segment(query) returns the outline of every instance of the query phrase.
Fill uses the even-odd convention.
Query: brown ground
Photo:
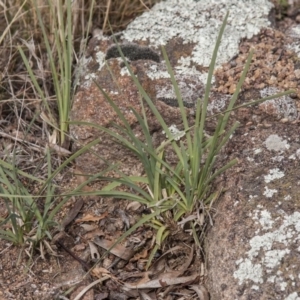
[[[91,259],[91,249],[88,243],[98,236],[102,237],[102,241],[113,241],[128,227],[134,224],[140,215],[146,212],[142,206],[134,206],[128,207],[129,203],[92,196],[88,198],[74,199],[63,208],[58,217],[60,222],[69,217],[69,222],[60,238],[54,231],[57,243],[53,242],[51,246],[53,253],[45,249],[44,259],[38,250],[30,258],[26,248],[18,248],[3,240],[0,240],[0,300],[13,299],[74,299],[81,289],[98,280],[104,280],[88,290],[83,299],[150,299],[155,299],[154,293],[162,299],[197,299],[201,292],[205,294],[205,290],[197,291],[185,288],[185,284],[202,281],[204,274],[203,270],[202,253],[194,253],[191,237],[183,236],[180,231],[171,237],[162,252],[158,253],[154,263],[149,272],[145,272],[145,264],[152,247],[153,232],[148,227],[142,227],[132,234],[128,240],[127,244],[121,243],[114,255],[106,256],[104,248],[98,247],[99,254],[93,252],[94,258],[104,257],[92,272],[87,273],[97,259]],[[135,289],[125,288],[129,283],[142,284],[148,276],[152,279],[167,280],[166,274],[170,274],[170,279],[179,278],[181,284],[172,289],[168,287],[157,289],[152,285],[147,291],[148,295],[139,294]],[[19,163],[25,167],[32,166],[32,162],[27,158],[33,158],[34,166],[45,163],[43,151],[37,151],[26,144],[22,144],[21,150],[23,157]],[[2,108],[2,112],[5,116],[6,126],[2,125],[2,131],[12,137],[16,128],[16,124],[13,106],[9,101]],[[71,165],[66,174],[57,181],[62,190],[71,190],[77,183],[72,176],[73,170]],[[133,8],[124,6],[125,13],[116,18],[115,29],[120,29],[125,26],[141,11],[142,7],[135,14],[126,14]],[[44,142],[40,125],[37,121],[30,131],[30,136],[35,144],[42,146]],[[23,113],[23,120],[27,121],[32,119],[35,104],[33,100]],[[12,142],[11,138],[2,135],[1,143],[3,152]],[[223,73],[218,76],[224,81],[228,80],[225,65]],[[5,208],[0,198],[0,216],[5,216]],[[284,29],[290,20],[286,18],[279,26]],[[5,53],[1,51],[0,66],[5,60]],[[1,100],[8,96],[1,90]],[[54,165],[59,163],[59,159],[52,158]],[[115,8],[117,1],[112,1],[114,6]],[[168,253],[168,249],[173,249],[172,253]],[[230,89],[231,84],[224,88]],[[7,87],[7,81],[2,87]],[[236,145],[231,145],[233,150]],[[164,273],[163,277],[159,276]]]

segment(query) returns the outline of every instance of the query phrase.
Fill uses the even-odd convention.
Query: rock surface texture
[[[233,136],[224,153],[225,161],[237,156],[239,164],[227,173],[222,184],[228,188],[217,204],[214,225],[208,233],[207,240],[208,277],[206,282],[213,300],[228,299],[276,299],[295,300],[300,298],[300,174],[299,170],[300,152],[299,118],[300,74],[300,44],[299,40],[300,26],[291,19],[281,31],[277,30],[272,16],[273,4],[266,0],[228,0],[218,1],[168,0],[158,4],[131,23],[124,32],[120,33],[116,37],[133,71],[165,119],[167,124],[182,128],[176,97],[159,46],[165,46],[192,123],[196,98],[203,96],[208,67],[218,32],[225,14],[229,10],[230,14],[220,49],[214,79],[213,89],[208,110],[212,114],[224,110],[236,86],[250,49],[255,51],[250,69],[238,100],[240,104],[292,88],[296,91],[293,95],[265,102],[255,107],[242,108],[232,113],[232,119],[240,121],[241,125]],[[134,107],[141,114],[140,96],[118,52],[112,37],[106,37],[96,30],[88,48],[81,74],[80,84],[74,103],[71,116],[72,120],[92,122],[110,128],[113,122],[118,122],[116,115],[94,82],[98,83],[120,108],[139,137],[140,131],[130,107]],[[97,137],[101,137],[101,142],[91,150],[105,160],[87,153],[77,160],[78,167],[84,173],[95,173],[104,169],[106,162],[121,162],[121,169],[128,173],[141,173],[140,165],[134,157],[104,134],[88,126],[72,126],[71,131],[76,140],[73,149],[78,149]],[[159,144],[164,137],[158,121],[147,111],[154,141]]]

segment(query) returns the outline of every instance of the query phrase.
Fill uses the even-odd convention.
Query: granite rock
[[[175,125],[180,131],[182,125],[176,97],[159,47],[165,46],[189,116],[189,122],[193,125],[194,107],[197,99],[203,97],[209,64],[216,38],[226,12],[231,10],[219,52],[208,111],[210,115],[220,112],[225,109],[235,89],[250,49],[254,49],[254,56],[237,104],[241,104],[291,88],[295,90],[294,94],[265,102],[257,106],[240,108],[232,113],[232,119],[240,121],[241,125],[224,151],[224,162],[234,157],[239,158],[239,164],[226,173],[221,184],[228,189],[217,203],[214,225],[208,232],[207,258],[208,264],[207,284],[212,300],[227,299],[299,299],[300,250],[300,203],[298,198],[300,146],[298,130],[300,84],[299,61],[298,24],[291,22],[284,32],[274,28],[273,4],[266,0],[227,0],[219,1],[167,0],[158,4],[131,23],[126,30],[112,37],[103,36],[101,31],[95,31],[79,69],[80,82],[71,113],[71,120],[90,122],[113,129],[113,123],[122,124],[95,83],[96,81],[120,109],[138,137],[143,138],[131,107],[141,114],[141,99],[137,88],[134,84],[116,48],[116,38],[132,70],[169,126]],[[90,151],[77,159],[77,166],[83,173],[92,174],[104,169],[110,163],[120,162],[120,169],[127,174],[141,174],[143,170],[136,157],[105,134],[89,126],[71,125],[71,133],[75,139],[74,150],[78,149],[99,136],[102,141]],[[159,124],[147,106],[146,112],[154,143],[158,146],[165,138]],[[207,126],[207,131],[213,123]]]

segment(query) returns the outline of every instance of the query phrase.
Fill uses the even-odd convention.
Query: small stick
[[[70,250],[60,241],[58,241],[60,240],[56,241],[56,245],[57,244],[61,247],[72,257],[81,264],[83,268],[84,268],[86,272],[87,271],[90,269],[89,265],[83,260],[81,259],[77,256]]]

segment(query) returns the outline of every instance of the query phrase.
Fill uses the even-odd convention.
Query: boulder
[[[150,97],[164,117],[167,124],[180,126],[180,114],[177,108],[177,101],[171,81],[161,54],[161,46],[165,46],[169,58],[184,100],[185,106],[189,108],[189,114],[193,116],[193,108],[197,98],[202,96],[212,53],[219,29],[228,9],[234,9],[228,20],[218,58],[218,66],[232,58],[238,52],[240,40],[258,33],[261,28],[270,25],[269,14],[273,6],[267,1],[242,2],[236,1],[214,1],[207,3],[192,1],[169,1],[158,4],[131,23],[126,30],[116,35],[118,41],[133,71]],[[71,114],[71,120],[85,121],[107,126],[116,120],[116,114],[94,82],[95,80],[107,93],[120,108],[131,125],[136,127],[136,121],[130,107],[134,107],[137,111],[141,113],[140,96],[116,48],[114,37],[104,37],[100,31],[95,30],[94,35],[90,42],[81,67],[81,79]],[[128,155],[125,150],[114,144],[110,137],[100,134],[102,142],[91,150],[96,154],[100,154],[104,161],[95,155],[86,154],[81,156],[77,161],[77,165],[86,173],[94,173],[104,168],[107,162],[113,162],[120,161],[125,168],[129,168],[137,166],[136,160]],[[98,131],[89,127],[77,126],[71,126],[71,132],[76,141],[74,145],[74,150],[78,149],[99,135]],[[155,118],[148,112],[149,125],[158,144],[163,138],[160,128]],[[223,90],[221,95],[217,90],[214,98],[218,98],[225,105],[228,96]],[[251,21],[245,21],[244,16],[247,12],[251,17]],[[140,135],[139,129],[136,128],[136,135]]]
[[[227,190],[218,201],[214,223],[207,235],[208,284],[212,299],[299,299],[300,281],[299,273],[300,269],[299,259],[300,253],[300,238],[299,155],[300,151],[299,136],[296,126],[273,122],[270,127],[243,128],[233,137],[230,146],[234,145],[233,156],[239,158],[239,165],[226,173]]]
[[[141,98],[116,48],[116,38],[131,68],[169,126],[174,125],[180,130],[182,125],[176,97],[159,47],[165,46],[191,122],[193,122],[195,101],[203,96],[210,61],[218,32],[225,14],[229,10],[230,14],[219,52],[208,112],[214,114],[224,110],[235,89],[250,49],[255,49],[253,60],[238,101],[240,104],[292,88],[296,90],[293,94],[252,107],[245,107],[232,112],[232,119],[241,121],[241,125],[222,154],[224,162],[237,156],[239,164],[226,173],[221,184],[226,190],[217,203],[214,224],[207,234],[206,256],[208,265],[207,284],[212,300],[227,299],[299,299],[300,265],[300,217],[298,196],[300,147],[298,125],[300,66],[298,62],[299,44],[296,37],[300,27],[291,20],[282,32],[274,28],[273,4],[266,0],[227,0],[219,1],[167,0],[158,4],[131,23],[124,31],[111,37],[103,36],[100,30],[95,30],[80,68],[80,82],[71,113],[71,120],[91,122],[110,128],[120,121],[94,82],[97,82],[121,110],[137,135],[142,137],[131,107],[141,114]],[[138,161],[131,153],[115,142],[108,136],[89,126],[71,125],[71,133],[75,139],[74,150],[78,149],[97,137],[102,141],[76,160],[76,164],[83,173],[92,174],[105,169],[108,163],[120,162],[120,169],[127,174],[139,174],[143,171]],[[165,138],[158,122],[146,106],[146,112],[154,143],[158,145]]]

